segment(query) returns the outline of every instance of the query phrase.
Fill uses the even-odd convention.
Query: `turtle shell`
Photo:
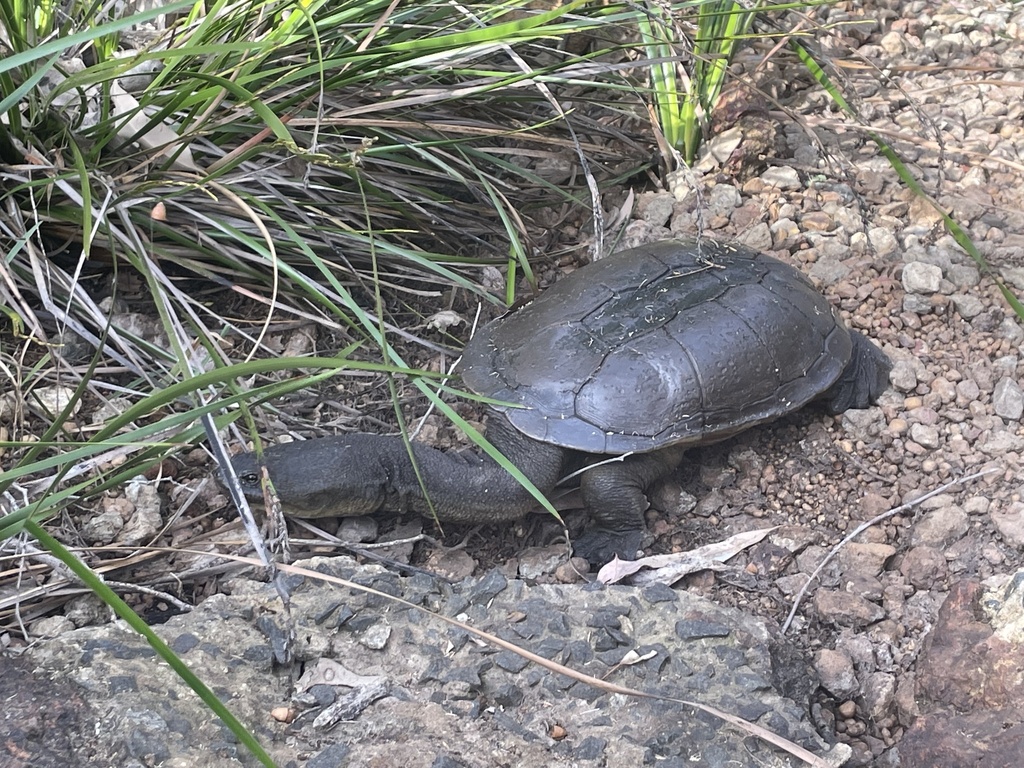
[[[793,267],[749,249],[707,241],[663,241],[616,253],[575,271],[542,293],[535,301],[481,329],[466,347],[462,362],[462,381],[475,392],[501,402],[496,406],[519,431],[541,441],[590,453],[645,452],[668,446],[712,442],[796,410],[825,392],[840,376],[853,354],[851,336],[828,301]]]

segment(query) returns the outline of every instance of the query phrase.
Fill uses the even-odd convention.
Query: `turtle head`
[[[367,515],[383,507],[389,485],[388,473],[380,460],[380,444],[374,435],[350,435],[272,445],[263,452],[263,463],[286,515],[304,518]],[[253,452],[232,457],[232,465],[246,497],[251,501],[263,501],[262,467]]]

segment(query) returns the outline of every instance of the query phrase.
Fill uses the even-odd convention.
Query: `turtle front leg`
[[[603,564],[617,556],[621,559],[632,560],[636,558],[645,532],[644,512],[650,506],[645,492],[656,481],[668,474],[680,464],[684,450],[677,446],[649,453],[634,455],[601,463],[586,469],[582,475],[581,488],[584,502],[593,517],[592,526],[574,544],[574,553],[585,558],[593,565]]]

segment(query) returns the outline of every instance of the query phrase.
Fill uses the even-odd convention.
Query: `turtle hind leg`
[[[574,550],[577,555],[584,557],[593,565],[603,564],[615,557],[631,560],[635,559],[645,532],[644,513],[649,505],[645,492],[649,486],[676,468],[681,460],[684,450],[680,447],[671,447],[649,453],[632,455],[614,459],[590,467],[582,474],[581,487],[584,503],[592,515],[593,526],[574,542]]]
[[[573,542],[573,551],[576,556],[585,558],[592,566],[602,565],[617,557],[623,560],[633,560],[637,558],[645,533],[643,528],[624,531],[617,531],[601,528],[593,528],[588,530],[581,536]]]
[[[852,408],[865,408],[875,402],[888,385],[892,364],[888,356],[877,347],[865,336],[856,332],[851,332],[853,347],[849,362],[837,381],[822,396],[826,410],[833,415],[841,413]]]

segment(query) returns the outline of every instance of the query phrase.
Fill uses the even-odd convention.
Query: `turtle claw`
[[[644,535],[644,530],[635,530],[619,531],[608,529],[598,528],[587,531],[573,543],[574,554],[584,558],[594,567],[606,564],[616,556],[624,560],[633,560],[637,558]]]

